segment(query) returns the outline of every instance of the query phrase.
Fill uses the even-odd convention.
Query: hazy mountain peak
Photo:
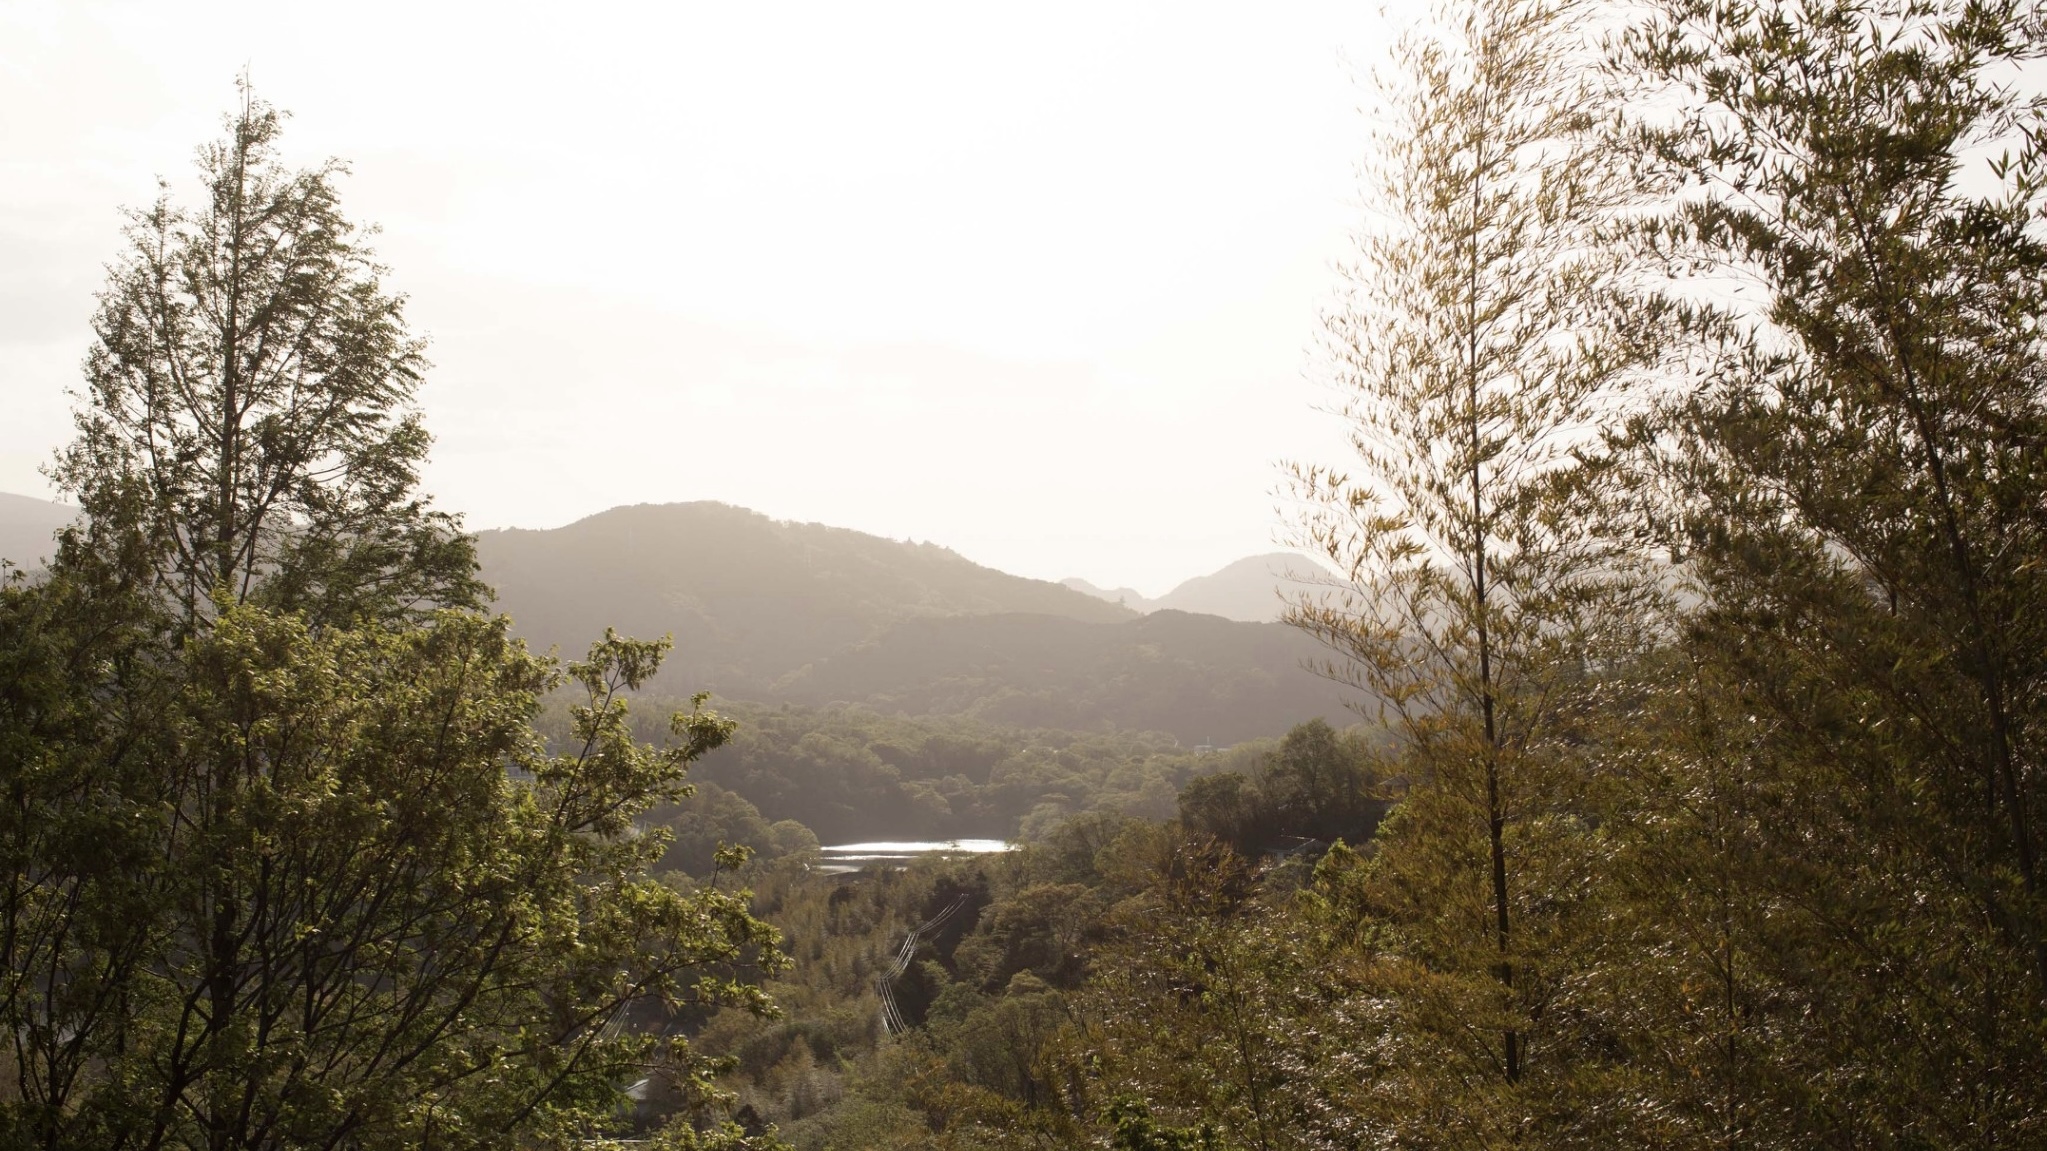
[[[1157,599],[1149,599],[1129,588],[1103,589],[1077,577],[1061,581],[1069,588],[1144,612],[1169,609],[1250,622],[1277,621],[1287,601],[1282,597],[1296,595],[1333,576],[1323,564],[1299,553],[1282,552],[1249,557],[1231,563],[1213,573],[1188,579]]]
[[[0,492],[0,557],[23,569],[32,569],[42,566],[54,553],[54,533],[72,522],[79,515],[76,507],[37,498]]]
[[[1148,612],[1155,609],[1154,602],[1133,589],[1128,587],[1109,589],[1099,587],[1085,580],[1076,577],[1060,581],[1062,585],[1098,599],[1120,604],[1140,612]]]

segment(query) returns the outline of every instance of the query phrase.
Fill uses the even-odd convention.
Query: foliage
[[[227,122],[228,138],[199,151],[205,198],[197,209],[178,208],[166,194],[131,218],[127,250],[101,295],[74,441],[50,471],[88,517],[66,550],[74,566],[126,547],[147,558],[148,576],[172,608],[189,621],[211,610],[216,592],[336,624],[480,603],[472,540],[415,490],[430,439],[410,401],[424,368],[423,345],[402,326],[402,299],[384,291],[378,265],[338,206],[339,163],[292,173],[275,156],[281,117],[244,87],[242,108]]]
[[[796,1146],[1066,1146],[1093,1139],[1196,1136],[1203,1123],[1229,1146],[1296,1146],[1303,1130],[1335,1137],[1364,1130],[1326,1100],[1358,1071],[1327,1011],[1351,988],[1336,912],[1305,917],[1296,896],[1318,885],[1312,857],[1267,862],[1190,830],[1102,811],[1074,817],[1037,841],[1002,855],[827,877],[788,860],[759,874],[757,910],[790,938],[793,969],[768,988],[789,1014],[779,1022],[720,1015],[698,1035],[700,1044],[738,1059],[727,1086]],[[922,943],[894,993],[913,1030],[893,1037],[882,1032],[873,986],[910,928],[964,895],[964,912]],[[1318,723],[1294,732],[1295,751],[1343,742]],[[1119,1094],[1147,1101],[1146,1117],[1103,1110]],[[1273,747],[1253,762],[1281,759]]]
[[[1586,451],[1657,354],[1656,311],[1628,298],[1631,273],[1619,240],[1643,205],[1643,187],[1601,136],[1612,97],[1596,80],[1590,7],[1562,0],[1451,8],[1437,25],[1403,40],[1374,186],[1384,223],[1366,233],[1352,289],[1327,325],[1359,475],[1313,465],[1294,471],[1310,509],[1306,530],[1356,585],[1348,596],[1301,602],[1292,617],[1337,651],[1330,673],[1377,694],[1400,740],[1409,793],[1380,835],[1366,911],[1384,925],[1399,977],[1381,985],[1403,1013],[1403,1057],[1384,1068],[1414,1110],[1390,1121],[1406,1139],[1443,1126],[1442,1109],[1461,1112],[1474,1142],[1514,1138],[1510,1114],[1572,1109],[1565,1097],[1602,1048],[1571,1023],[1601,855],[1602,803],[1588,749],[1600,744],[1606,676],[1649,646],[1648,597],[1633,555],[1603,530],[1598,511],[1614,474]]]
[[[320,173],[286,178],[268,153],[276,119],[253,101],[204,160],[213,207],[142,214],[104,302],[79,442],[56,470],[89,507],[46,578],[0,585],[0,1016],[9,1038],[0,1146],[584,1146],[629,1129],[658,1146],[847,1148],[2036,1147],[2047,1121],[2047,901],[2039,891],[2047,383],[2038,326],[2047,267],[2047,102],[2020,87],[2047,34],[2040,8],[2006,0],[1659,0],[1621,13],[1567,0],[1453,1],[1404,42],[1362,258],[1327,330],[1358,467],[1299,467],[1309,532],[1348,584],[1294,611],[1375,723],[1193,751],[1179,741],[1275,732],[1316,698],[1272,671],[1273,631],[1170,613],[1120,623],[1044,588],[991,579],[956,557],[699,507],[780,559],[690,569],[705,596],[747,598],[743,568],[839,597],[761,632],[762,664],[705,635],[702,670],[816,706],[741,706],[739,729],[692,700],[663,732],[625,709],[668,650],[611,635],[565,671],[475,612],[465,542],[411,490],[424,439],[407,407],[419,357]],[[818,837],[1012,837],[1016,851],[832,876],[813,867]],[[611,573],[577,612],[649,601],[639,575]],[[353,415],[332,425],[275,401],[286,378]],[[536,587],[588,566],[527,553]],[[284,361],[257,319],[308,335]]]
[[[621,693],[658,665],[660,646],[608,639],[569,671],[590,700],[577,709],[578,748],[544,757],[527,721],[563,673],[507,640],[503,621],[447,612],[418,625],[312,632],[297,618],[226,604],[187,645],[177,679],[161,688],[160,708],[119,734],[131,750],[102,792],[73,787],[18,813],[36,825],[9,862],[11,961],[7,1007],[19,1092],[5,1119],[17,1139],[54,1146],[257,1146],[346,1140],[355,1146],[490,1146],[573,1131],[607,1112],[630,1076],[704,1073],[686,1044],[621,1026],[628,1018],[693,1002],[767,1003],[735,976],[746,963],[774,964],[774,933],[748,915],[744,894],[676,890],[646,878],[662,841],[630,834],[634,814],[678,789],[685,764],[726,738],[726,723],[704,712],[677,716],[678,748],[658,753],[631,742]],[[17,794],[70,749],[55,740],[10,774]],[[118,866],[78,866],[81,836],[112,842]]]
[[[1752,310],[1724,304],[1696,325],[1712,370],[1676,397],[1661,423],[1641,428],[1662,487],[1674,494],[1666,538],[1687,557],[1703,604],[1691,632],[1695,678],[1672,704],[1672,724],[1705,727],[1660,769],[1682,787],[1667,819],[1709,835],[1692,867],[1716,876],[1715,944],[1693,958],[1727,1006],[1710,1017],[1724,1099],[1694,1102],[1686,1117],[1708,1131],[1782,1126],[1792,1139],[2018,1146],[2040,1138],[2040,1030],[2047,1008],[2047,936],[2035,840],[2047,807],[2038,786],[2041,656],[2042,437],[2047,405],[2037,321],[2043,302],[2041,103],[2010,78],[2043,51],[2041,12],[2011,3],[1858,2],[1724,7],[1671,2],[1632,40],[1630,61],[1681,95],[1690,114],[1645,129],[1645,145],[1698,191],[1670,220],[1667,251],[1679,273],[1741,279],[1760,288]],[[1670,1043],[1706,1044],[1708,1033],[1686,1027]],[[1955,1077],[1956,1067],[1997,1068],[1991,1075]]]
[[[509,638],[509,621],[477,614],[470,542],[413,491],[427,440],[408,404],[420,357],[335,204],[330,169],[290,176],[273,161],[277,115],[248,97],[225,143],[201,152],[210,202],[195,213],[160,203],[131,228],[132,253],[110,273],[75,443],[54,469],[88,513],[42,578],[0,586],[0,955],[0,1031],[6,1035],[0,1145],[50,1148],[531,1147],[578,1143],[631,1120],[627,1087],[645,1079],[678,1101],[664,1139],[676,1146],[766,1145],[725,1125],[713,1072],[677,1026],[716,1005],[771,1012],[753,978],[780,965],[775,932],[749,912],[747,892],[659,883],[648,874],[667,842],[638,823],[648,808],[686,795],[685,768],[730,737],[731,724],[695,704],[674,718],[665,751],[637,743],[624,697],[657,672],[668,645],[607,636],[566,669]],[[554,754],[533,726],[544,696],[571,685],[582,690]]]
[[[705,836],[718,824],[725,839],[767,849],[765,826],[795,820],[826,842],[873,840],[1037,837],[1078,813],[1105,810],[1162,819],[1172,813],[1180,784],[1200,773],[1252,766],[1272,745],[1262,740],[1217,753],[1197,752],[1158,732],[1083,732],[1005,727],[954,717],[905,718],[853,707],[809,708],[733,704],[729,709],[741,725],[732,742],[706,757],[694,776],[707,789],[663,821],[704,820]],[[544,721],[551,732],[560,733],[558,713]],[[659,730],[645,726],[641,738],[661,739]]]
[[[1205,1124],[1198,1128],[1171,1128],[1153,1121],[1148,1107],[1139,1100],[1120,1098],[1111,1103],[1105,1115],[1114,1128],[1111,1146],[1119,1151],[1211,1151],[1220,1147],[1212,1125]]]
[[[1294,727],[1275,750],[1261,757],[1251,777],[1228,770],[1195,778],[1182,789],[1178,802],[1180,823],[1191,830],[1223,840],[1242,854],[1295,850],[1310,843],[1369,839],[1393,798],[1373,733],[1358,729],[1339,733],[1319,718]]]

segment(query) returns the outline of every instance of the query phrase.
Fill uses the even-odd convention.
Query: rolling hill
[[[1191,745],[1277,735],[1302,719],[1338,716],[1338,691],[1302,667],[1320,652],[1309,639],[1281,625],[1220,618],[1271,592],[1270,557],[1255,557],[1183,586],[1144,613],[1068,586],[1019,577],[979,565],[935,544],[900,541],[818,524],[786,522],[718,502],[622,506],[555,529],[485,531],[476,539],[483,577],[498,591],[497,605],[527,642],[574,658],[608,627],[642,638],[673,634],[676,647],[653,690],[667,696],[707,689],[728,700],[815,705],[854,703],[888,715],[964,717],[1013,727],[1163,731]],[[49,536],[76,515],[67,505],[0,493],[0,554],[27,568],[49,553]],[[1218,607],[1211,615],[1159,607],[1169,602]]]
[[[528,642],[575,655],[607,626],[638,637],[673,633],[677,645],[656,687],[664,695],[709,690],[729,700],[816,705],[851,702],[888,715],[965,717],[1023,728],[1162,730],[1190,744],[1276,735],[1306,718],[1340,716],[1340,692],[1302,667],[1321,653],[1312,640],[1285,626],[1165,609],[1148,615],[1059,584],[1018,577],[972,563],[947,549],[820,525],[782,521],[725,504],[701,502],[616,508],[558,529],[490,531],[477,539],[485,579],[499,591],[498,605]],[[1270,564],[1261,556],[1182,587],[1220,601],[1263,579],[1271,597]]]
[[[644,638],[673,632],[677,645],[661,680],[672,689],[698,687],[736,698],[763,699],[781,677],[874,637],[901,620],[1013,612],[1101,625],[1134,619],[1135,613],[1050,582],[1026,579],[983,567],[939,546],[891,540],[846,529],[782,521],[726,504],[696,503],[619,507],[556,529],[487,531],[477,537],[484,578],[498,591],[498,605],[528,642],[576,655],[607,626]]]
[[[32,570],[42,565],[54,553],[53,534],[73,521],[77,514],[77,508],[41,499],[0,492],[0,557],[25,570]]]

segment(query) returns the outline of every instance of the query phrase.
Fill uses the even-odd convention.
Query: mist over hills
[[[1118,603],[1141,612],[1168,610],[1205,614],[1247,622],[1276,622],[1281,616],[1284,598],[1308,591],[1333,575],[1322,563],[1300,554],[1282,552],[1240,559],[1211,574],[1188,579],[1158,599],[1149,599],[1130,588],[1102,589],[1083,579],[1071,578],[1061,581],[1065,586],[1106,601]]]

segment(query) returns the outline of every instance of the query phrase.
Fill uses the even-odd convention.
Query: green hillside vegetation
[[[1231,771],[1202,776],[1161,819],[1103,812],[1073,818],[1008,854],[831,877],[806,869],[804,853],[769,850],[745,868],[759,910],[791,939],[792,968],[768,987],[788,1016],[765,1022],[728,1011],[709,1020],[696,1041],[735,1061],[723,1081],[747,1122],[804,1149],[1101,1146],[1134,1119],[1116,1100],[1143,1098],[1157,1128],[1208,1117],[1239,1146],[1295,1146],[1303,1133],[1336,1134],[1343,1118],[1309,1109],[1335,1087],[1355,1098],[1362,1086],[1344,1082],[1341,1045],[1354,1037],[1345,1021],[1322,1014],[1350,983],[1344,971],[1316,972],[1315,963],[1341,954],[1328,930],[1350,909],[1321,902],[1351,881],[1359,856],[1344,848],[1324,855],[1315,835],[1366,845],[1399,788],[1372,736],[1312,722],[1231,760]],[[957,912],[921,941],[890,995],[911,1029],[891,1037],[883,1025],[875,984],[910,929],[958,903]]]
[[[1297,629],[1168,611],[1113,624],[1011,614],[916,620],[898,624],[872,639],[785,678],[773,690],[784,699],[813,704],[847,702],[910,715],[962,715],[1001,725],[1079,730],[1121,729],[1163,731],[1188,744],[1225,744],[1278,734],[1302,719],[1343,715],[1343,693],[1306,667],[1324,653]]]
[[[95,315],[75,439],[49,472],[84,511],[46,572],[0,586],[0,1149],[595,1151],[623,1134],[671,1151],[1356,1151],[2037,1150],[2047,1131],[2047,427],[2047,100],[2020,86],[2047,54],[2047,8],[1998,0],[1654,1],[1623,13],[1589,0],[1450,0],[1394,49],[1358,248],[1322,333],[1351,457],[1288,466],[1302,532],[1353,585],[1291,608],[1294,628],[1115,606],[911,546],[711,505],[623,509],[558,532],[492,535],[513,618],[490,612],[473,539],[417,485],[430,443],[414,401],[425,351],[335,192],[340,166],[288,171],[273,150],[281,118],[250,95],[199,157],[205,195],[134,212]],[[826,874],[820,838],[1012,837],[1019,851]],[[1317,639],[1370,721],[1343,730],[1315,717],[1333,694],[1299,667]],[[680,677],[665,642],[618,637],[608,626],[678,634]],[[517,641],[527,635],[589,652],[568,664]]]
[[[1249,741],[1221,751],[1203,751],[1156,732],[1084,732],[1004,727],[956,717],[909,719],[856,708],[765,707],[739,704],[723,712],[739,724],[734,736],[691,772],[700,792],[683,808],[726,820],[736,830],[729,841],[767,850],[766,828],[781,821],[797,821],[827,843],[884,839],[1033,838],[1077,814],[1100,810],[1160,820],[1174,812],[1182,788],[1198,776],[1247,772],[1277,744],[1271,739]],[[642,735],[659,739],[651,724]],[[700,867],[676,863],[695,875]]]

